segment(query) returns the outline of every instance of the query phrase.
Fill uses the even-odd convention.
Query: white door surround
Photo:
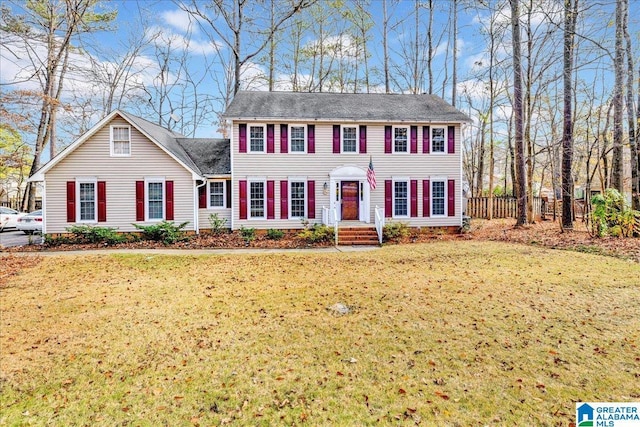
[[[359,220],[366,223],[370,223],[370,190],[366,175],[366,169],[353,165],[344,165],[334,169],[329,173],[330,181],[329,193],[330,199],[330,209],[335,209],[340,222],[341,220],[341,181],[357,181],[359,184]]]

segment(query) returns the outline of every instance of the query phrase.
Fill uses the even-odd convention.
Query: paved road
[[[42,241],[42,237],[39,235],[34,235],[30,236],[25,234],[21,231],[4,231],[0,233],[0,247],[12,247],[26,245],[31,241],[32,244],[39,243]]]

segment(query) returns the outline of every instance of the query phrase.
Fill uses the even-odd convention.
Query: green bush
[[[74,236],[71,242],[76,243],[102,243],[108,245],[113,245],[127,241],[127,236],[117,232],[117,228],[107,227],[103,227],[88,225],[78,225],[74,226],[68,227],[65,229]]]
[[[334,231],[333,227],[328,226],[319,224],[313,224],[313,225],[305,229],[298,234],[299,237],[305,240],[310,243],[316,243],[331,242],[334,238]]]
[[[215,234],[219,234],[227,230],[226,224],[227,220],[226,218],[220,218],[218,214],[219,213],[209,214],[209,222],[211,226],[211,231]]]
[[[405,238],[409,235],[409,228],[406,223],[398,222],[387,222],[383,229],[383,237],[384,241],[396,241]]]
[[[284,232],[280,230],[274,229],[268,229],[266,237],[270,240],[279,240],[283,238],[284,236]]]
[[[240,228],[240,234],[247,244],[255,239],[255,228],[246,228],[242,225]]]
[[[184,222],[180,224],[176,224],[172,222],[164,221],[151,225],[143,225],[133,224],[136,229],[141,230],[143,239],[157,241],[164,243],[165,245],[172,244],[178,241],[181,241],[186,239],[183,229],[189,222]]]
[[[621,193],[614,189],[607,189],[604,194],[598,194],[592,197],[591,202],[592,206],[591,219],[591,233],[596,236],[601,237],[608,235],[618,237],[628,237],[638,233],[635,229],[640,221],[640,212],[631,209],[626,199]]]

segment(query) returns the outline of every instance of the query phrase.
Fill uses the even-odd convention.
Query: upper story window
[[[357,153],[357,127],[342,127],[342,153]]]
[[[393,141],[394,153],[408,153],[409,143],[408,145],[409,127],[395,127],[393,137],[394,137]]]
[[[111,156],[130,156],[131,152],[130,130],[130,126],[111,126]]]
[[[249,152],[265,152],[265,134],[266,134],[264,125],[259,125],[257,126],[253,125],[249,127]]]
[[[97,222],[97,192],[96,188],[97,182],[94,180],[79,180],[77,186],[78,196],[77,194],[78,206],[78,214],[79,222]]]
[[[290,151],[293,153],[304,153],[306,145],[306,126],[290,126]]]
[[[226,193],[225,195],[226,188],[225,181],[210,181],[209,184],[209,208],[225,208]]]
[[[432,205],[431,210],[432,215],[445,215],[445,201],[446,197],[445,188],[445,181],[437,181],[433,180],[431,184],[432,185],[431,194],[431,201]]]
[[[445,153],[445,139],[446,131],[445,133],[446,127],[431,127],[431,153]]]

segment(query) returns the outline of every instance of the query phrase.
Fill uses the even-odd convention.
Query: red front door
[[[341,216],[342,220],[359,220],[359,194],[358,188],[360,184],[356,181],[341,181],[342,205],[342,209]]]

